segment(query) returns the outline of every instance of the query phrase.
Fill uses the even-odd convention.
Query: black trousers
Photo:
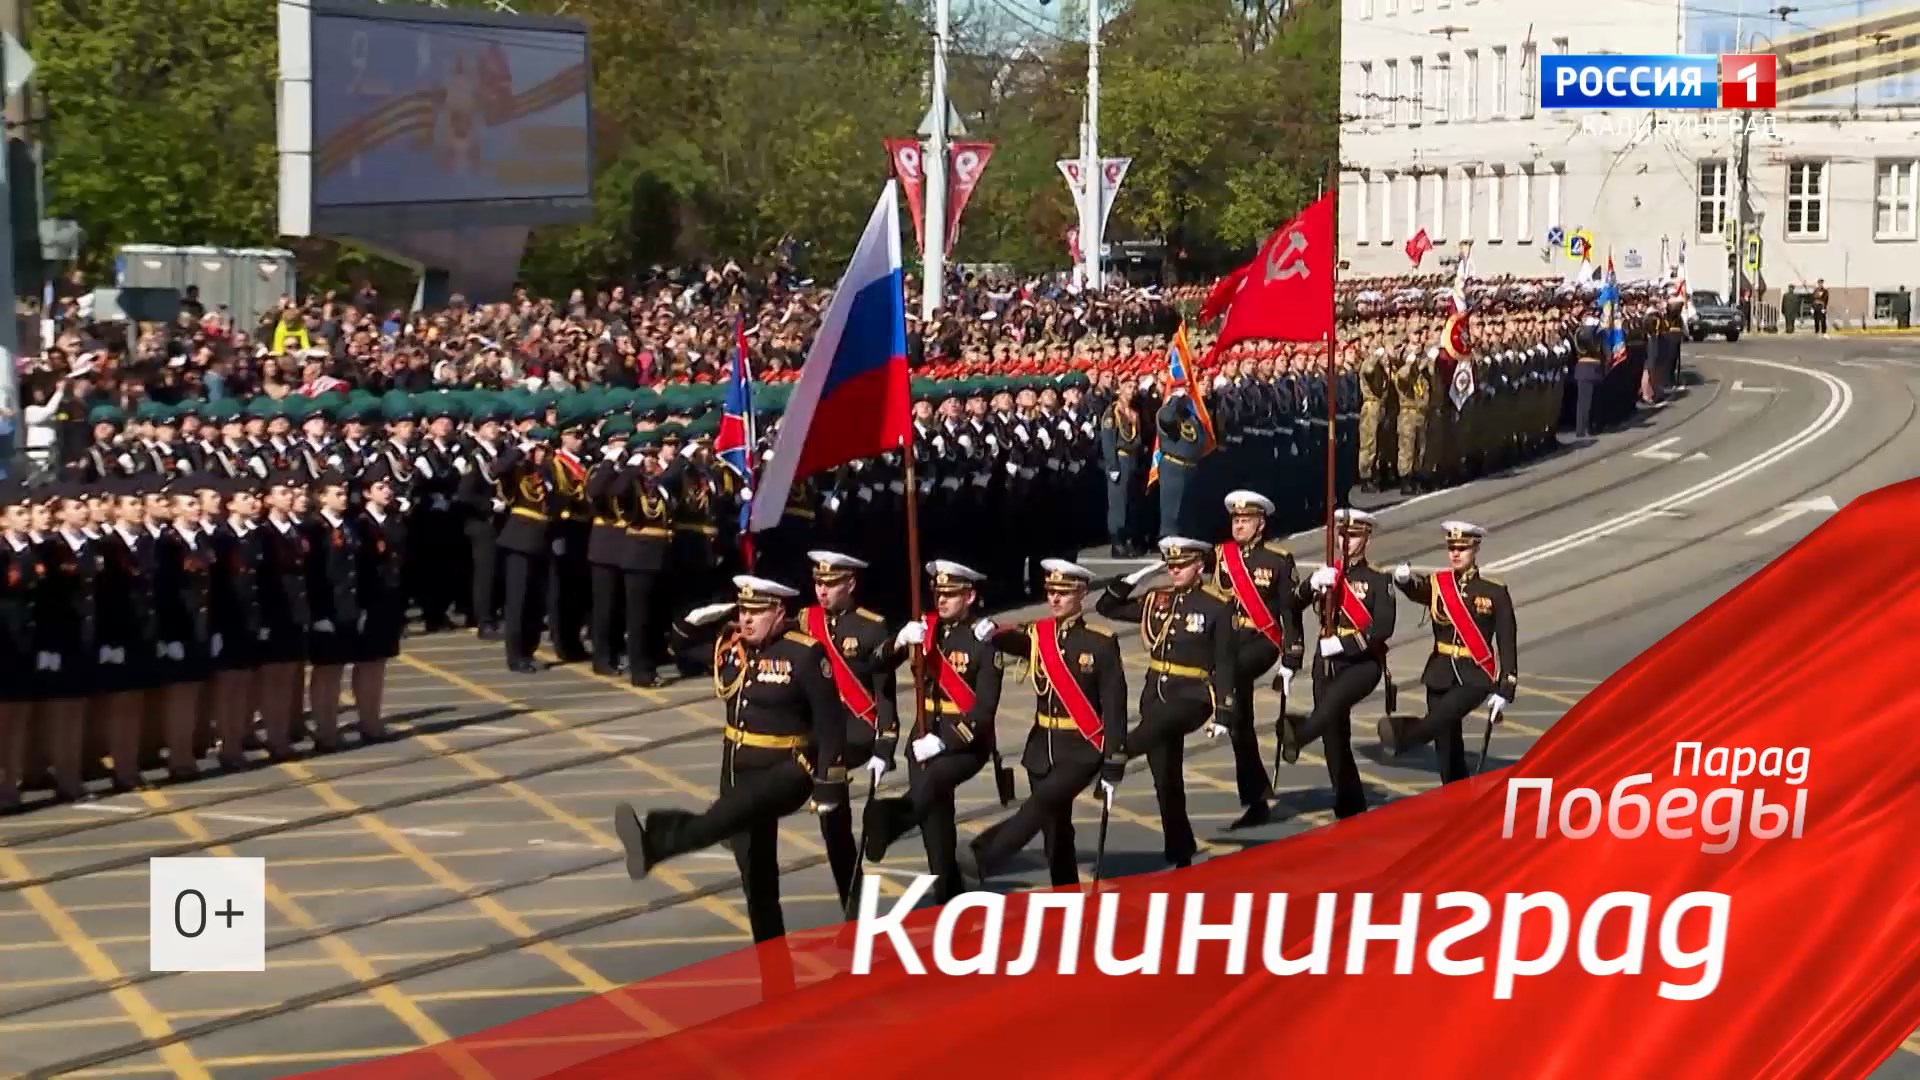
[[[1576,379],[1575,434],[1575,438],[1586,438],[1591,432],[1591,418],[1593,399],[1597,380]]]
[[[588,565],[584,557],[585,534],[569,530],[562,553],[548,559],[547,619],[550,644],[562,660],[577,659],[584,651],[581,642],[581,633],[588,614],[587,592],[589,585]]]
[[[1426,689],[1427,711],[1424,716],[1407,721],[1401,730],[1400,749],[1435,742],[1442,784],[1466,778],[1468,774],[1464,734],[1465,718],[1489,699],[1490,689],[1456,685],[1444,690]]]
[[[653,570],[626,570],[623,575],[626,634],[625,642],[630,679],[649,681],[656,675],[655,643],[650,636],[655,626],[651,619],[659,573]]]
[[[499,622],[496,595],[496,584],[500,569],[497,553],[497,535],[489,522],[466,527],[470,556],[470,604],[469,619],[476,628],[493,626]]]
[[[935,896],[943,904],[965,891],[957,859],[957,831],[955,795],[958,787],[980,772],[988,758],[986,749],[975,752],[942,752],[923,764],[908,757],[909,794],[870,801],[863,822],[868,857],[875,862],[884,857],[885,848],[918,826],[926,851],[929,872],[936,877]]]
[[[1031,795],[1012,815],[990,827],[972,842],[980,873],[985,876],[1021,850],[1037,835],[1042,837],[1052,886],[1077,885],[1079,878],[1072,811],[1073,800],[1100,776],[1100,760],[1090,760],[1055,764],[1043,774],[1028,770]]]
[[[776,765],[749,769],[733,766],[733,744],[727,742],[723,754],[720,794],[706,811],[658,810],[648,812],[645,825],[656,862],[701,850],[730,839],[740,876],[755,943],[781,938],[786,933],[780,905],[777,833],[780,820],[804,808],[812,793],[812,780],[797,761],[787,760]]]
[[[416,558],[415,597],[428,631],[448,625],[450,612],[459,600],[462,554],[456,549],[461,526],[449,511],[427,509],[416,512],[412,552]]]
[[[1383,672],[1381,662],[1373,659],[1329,665],[1325,658],[1317,658],[1312,667],[1314,706],[1310,715],[1296,726],[1296,736],[1302,746],[1321,739],[1335,799],[1335,816],[1340,819],[1355,816],[1368,808],[1352,747],[1351,711],[1380,684]]]
[[[873,754],[874,743],[868,731],[869,738],[863,743],[849,741],[843,755],[850,777],[848,800],[835,809],[819,816],[821,835],[843,910],[850,900],[859,869],[860,851],[853,830],[853,813],[851,803],[858,788],[872,788],[864,767]],[[856,786],[854,779],[867,781]]]
[[[1279,659],[1279,649],[1263,637],[1243,637],[1236,645],[1237,677],[1233,711],[1220,719],[1228,727],[1235,761],[1236,786],[1240,803],[1244,808],[1268,802],[1274,795],[1268,764],[1262,753],[1255,720],[1254,693],[1256,684]]]
[[[549,573],[546,555],[504,550],[506,595],[504,623],[506,654],[509,661],[531,661],[541,638],[541,619],[547,606],[545,601]]]
[[[598,667],[609,669],[615,667],[615,659],[620,653],[625,626],[619,614],[625,599],[625,575],[619,567],[593,563],[590,568],[591,594],[591,610],[590,633],[593,662]]]
[[[1187,809],[1183,770],[1185,737],[1200,729],[1214,712],[1210,699],[1195,696],[1191,689],[1181,688],[1171,701],[1159,697],[1161,677],[1152,674],[1140,708],[1141,719],[1128,734],[1126,748],[1128,758],[1146,756],[1155,787],[1164,839],[1164,854],[1169,863],[1177,864],[1189,861],[1198,848]],[[1173,693],[1178,681],[1169,683],[1169,693]]]

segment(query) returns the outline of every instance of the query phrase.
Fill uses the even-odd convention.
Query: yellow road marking
[[[96,983],[111,985],[110,996],[145,1039],[160,1039],[174,1035],[172,1027],[136,987],[122,984],[126,978],[111,958],[84,932],[76,921],[41,886],[23,888],[20,893],[58,939],[72,951]],[[181,1043],[173,1043],[158,1052],[174,1075],[195,1079],[210,1076],[206,1067]],[[0,845],[0,872],[15,880],[25,880],[34,876],[18,855]]]

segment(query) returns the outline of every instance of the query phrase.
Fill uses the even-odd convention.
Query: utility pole
[[[947,167],[947,126],[949,111],[946,83],[946,63],[950,18],[950,0],[936,0],[932,90],[931,128],[924,160],[926,183],[923,232],[924,250],[922,293],[922,319],[930,321],[943,302],[948,184]]]
[[[1746,279],[1743,260],[1746,231],[1746,219],[1749,189],[1750,126],[1742,121],[1739,147],[1736,157],[1736,198],[1734,235],[1729,245],[1731,301],[1746,317],[1750,318],[1749,306],[1746,300]],[[1742,35],[1742,23],[1737,15],[1734,42],[1736,51],[1740,46]],[[1744,120],[1744,114],[1738,114],[1739,120]]]
[[[1083,220],[1081,235],[1083,278],[1088,288],[1097,288],[1101,281],[1101,254],[1104,217],[1103,169],[1098,146],[1098,137],[1100,0],[1087,0],[1088,58],[1085,155],[1082,168],[1085,185]]]

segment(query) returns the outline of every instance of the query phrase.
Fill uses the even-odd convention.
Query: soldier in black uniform
[[[1313,668],[1314,709],[1307,719],[1296,721],[1283,710],[1280,725],[1282,758],[1289,763],[1297,761],[1301,748],[1324,736],[1327,766],[1335,794],[1335,814],[1339,819],[1354,816],[1368,808],[1351,746],[1351,710],[1379,685],[1385,670],[1387,642],[1394,631],[1395,607],[1388,576],[1369,564],[1364,554],[1376,521],[1370,513],[1343,508],[1335,513],[1343,566],[1319,568],[1296,592],[1296,602],[1303,606],[1331,595],[1334,614],[1329,620],[1324,606],[1320,610],[1320,633]]]
[[[292,738],[302,718],[301,702],[310,620],[307,584],[307,542],[295,513],[303,483],[293,471],[281,470],[267,480],[264,520],[246,539],[253,541],[256,560],[256,584],[261,614],[259,693],[258,705],[269,755],[276,761],[292,757]]]
[[[153,536],[154,552],[153,600],[156,662],[163,671],[159,712],[168,753],[168,771],[173,780],[191,779],[198,774],[195,730],[200,720],[202,690],[210,677],[212,545],[200,529],[202,508],[196,483],[182,478],[167,485],[171,514],[167,525]]]
[[[621,646],[627,620],[623,619],[625,567],[630,560],[628,528],[631,503],[623,481],[629,480],[626,447],[633,428],[631,418],[615,414],[602,423],[603,446],[587,478],[586,496],[591,508],[591,528],[587,542],[586,558],[591,576],[591,615],[589,631],[595,673],[612,677],[627,670],[627,657]]]
[[[593,512],[587,494],[587,471],[583,456],[584,437],[591,420],[578,406],[562,407],[557,445],[547,460],[545,471],[549,490],[550,532],[547,596],[547,631],[550,644],[561,663],[573,663],[589,658],[580,640],[590,606],[587,550]]]
[[[935,600],[935,613],[905,625],[893,639],[895,664],[919,650],[920,713],[908,756],[909,794],[869,800],[864,814],[865,858],[877,864],[894,841],[916,826],[921,830],[930,872],[936,876],[935,898],[944,904],[965,890],[957,858],[956,789],[979,772],[990,757],[997,762],[995,723],[1006,658],[975,633],[976,585],[984,576],[958,562],[935,560],[927,565]],[[1011,773],[1007,773],[1003,801],[1011,800]]]
[[[0,682],[0,811],[17,807],[25,780],[28,738],[31,729],[32,707],[42,675],[48,674],[44,651],[35,649],[34,599],[44,572],[44,564],[29,537],[29,495],[25,486],[13,481],[0,481],[0,669],[8,673]]]
[[[309,626],[309,695],[316,749],[329,752],[339,748],[338,719],[344,670],[355,656],[362,615],[358,585],[360,535],[348,515],[348,480],[329,469],[316,480],[312,487],[316,510],[302,528],[307,544],[307,593],[311,620]]]
[[[661,574],[668,569],[672,539],[673,508],[669,491],[662,484],[657,442],[650,436],[641,435],[639,449],[631,453],[617,483],[627,519],[625,557],[622,565],[625,606],[628,678],[633,687],[650,688],[658,685],[655,610],[663,601],[665,593],[660,587]]]
[[[1429,609],[1435,642],[1421,680],[1426,687],[1427,711],[1422,718],[1383,717],[1379,727],[1380,742],[1391,756],[1428,742],[1438,740],[1439,771],[1444,784],[1467,777],[1463,724],[1465,717],[1484,702],[1490,705],[1489,724],[1497,723],[1501,712],[1510,705],[1517,693],[1517,629],[1513,602],[1505,585],[1484,576],[1476,563],[1485,530],[1465,522],[1450,521],[1443,524],[1450,570],[1435,574],[1418,573],[1404,563],[1395,568],[1393,582],[1411,599]]]
[[[810,560],[817,604],[802,609],[798,629],[819,642],[830,663],[836,693],[846,721],[844,760],[850,765],[858,761],[869,775],[869,797],[881,776],[892,769],[898,734],[894,653],[884,619],[858,604],[855,596],[857,571],[866,569],[867,563],[837,552],[818,550],[805,553]],[[845,803],[820,818],[823,839],[844,910],[852,894],[860,857],[854,834],[851,805]]]
[[[1147,757],[1160,807],[1165,858],[1175,867],[1187,866],[1199,848],[1186,809],[1183,767],[1183,739],[1210,722],[1217,724],[1236,715],[1237,667],[1232,600],[1205,583],[1206,559],[1213,545],[1181,537],[1166,537],[1160,543],[1161,560],[1109,585],[1095,603],[1100,614],[1110,619],[1137,623],[1149,654],[1149,673],[1142,691],[1139,722],[1127,736],[1126,755]],[[1164,567],[1172,582],[1134,599],[1129,594],[1140,582]]]
[[[1233,600],[1236,647],[1236,679],[1232,711],[1223,710],[1235,758],[1236,786],[1245,812],[1230,828],[1253,827],[1271,820],[1272,778],[1262,754],[1253,707],[1253,686],[1278,661],[1282,666],[1276,682],[1284,708],[1293,677],[1303,664],[1304,632],[1300,608],[1295,602],[1296,572],[1294,556],[1278,542],[1266,539],[1266,523],[1276,506],[1260,493],[1244,489],[1231,492],[1224,498],[1233,538],[1216,546],[1212,585]]]
[[[503,451],[491,462],[490,471],[509,505],[497,544],[505,564],[505,648],[508,669],[521,674],[541,671],[533,657],[538,644],[548,576],[547,566],[551,545],[548,474],[552,471],[545,461],[552,432],[537,428],[529,431],[527,441]]]
[[[116,496],[113,528],[102,544],[103,565],[96,586],[96,624],[101,692],[107,695],[102,704],[106,749],[113,762],[114,785],[118,790],[131,790],[141,785],[140,754],[147,692],[154,684],[154,635],[152,598],[153,540],[147,529],[145,491],[157,481],[153,476],[130,476],[111,482]]]
[[[417,395],[426,424],[425,434],[414,447],[412,484],[407,494],[412,507],[405,528],[418,541],[413,547],[412,585],[426,634],[451,628],[451,613],[462,585],[471,579],[464,566],[465,546],[457,543],[465,528],[454,504],[462,485],[458,463],[465,450],[453,437],[453,426],[461,411],[461,400],[448,392]]]
[[[500,570],[497,543],[508,503],[492,474],[492,466],[501,452],[500,411],[492,402],[476,402],[472,414],[474,434],[454,463],[461,476],[456,486],[455,505],[469,549],[470,582],[469,621],[480,640],[497,640],[500,635],[499,601],[496,586]]]
[[[364,743],[387,740],[383,706],[387,663],[399,654],[407,618],[407,600],[404,570],[410,543],[405,520],[396,510],[397,497],[387,465],[376,461],[361,474],[362,504],[352,522],[359,544],[355,576],[361,613],[351,656],[357,730]]]
[[[1030,777],[1030,796],[1013,815],[990,827],[969,844],[972,866],[962,870],[982,882],[1037,834],[1042,836],[1053,886],[1079,883],[1071,801],[1097,781],[1107,800],[1124,775],[1126,760],[1127,692],[1119,645],[1111,631],[1086,623],[1081,610],[1093,573],[1074,563],[1049,559],[1042,566],[1049,616],[1024,628],[979,627],[975,631],[1002,653],[1027,660],[1036,694],[1035,722],[1027,740],[1022,762]],[[1063,668],[1071,685],[1060,683],[1049,672]]]
[[[246,767],[245,751],[259,697],[258,674],[262,660],[262,604],[259,587],[258,522],[261,505],[257,480],[250,470],[226,479],[226,519],[214,523],[209,535],[213,562],[210,602],[210,658],[213,669],[209,712],[219,746],[219,763],[226,769]]]
[[[843,753],[846,724],[835,694],[830,663],[819,641],[788,627],[783,602],[798,595],[794,589],[760,578],[742,574],[734,579],[738,619],[715,643],[714,664],[716,690],[727,708],[719,798],[703,812],[652,810],[643,821],[629,803],[616,810],[616,830],[625,848],[628,874],[637,881],[660,862],[729,840],[740,871],[754,939],[759,943],[785,936],[780,902],[776,839],[779,820],[810,805],[819,813],[846,805],[848,795]]]
[[[46,754],[57,798],[73,800],[85,795],[83,763],[88,698],[97,691],[92,675],[95,666],[93,582],[99,565],[95,544],[84,531],[89,515],[85,491],[79,484],[65,483],[54,486],[56,528],[39,549],[45,571],[34,597],[33,614],[38,680],[37,737]]]

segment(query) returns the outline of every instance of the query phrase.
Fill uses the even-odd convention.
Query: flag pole
[[[903,438],[904,473],[909,587],[910,618],[917,623],[922,617],[920,581],[921,561],[917,506],[916,458],[913,438]],[[924,648],[915,648],[911,656],[914,681],[915,712],[913,728],[915,739],[924,734],[925,712],[925,689],[922,674]]]
[[[1326,339],[1326,387],[1328,427],[1325,482],[1325,532],[1326,566],[1336,566],[1337,553],[1335,531],[1336,485],[1335,459],[1336,451],[1336,362],[1338,301],[1337,292],[1338,260],[1337,253],[1331,263],[1335,286]],[[1338,599],[1333,589],[1328,589],[1322,614],[1323,637],[1329,631],[1337,630]],[[1337,220],[1338,182],[1338,157],[1329,163],[1323,183],[1325,190],[1332,193]],[[1345,573],[1342,565],[1338,573]]]

